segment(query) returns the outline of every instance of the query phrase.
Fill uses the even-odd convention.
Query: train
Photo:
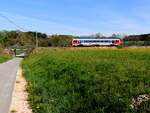
[[[94,39],[83,39],[77,38],[79,39],[73,39],[72,41],[72,45],[73,47],[86,46],[86,47],[89,46],[119,46],[121,44],[121,40],[120,39],[112,38],[108,38]]]

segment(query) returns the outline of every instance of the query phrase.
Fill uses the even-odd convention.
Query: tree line
[[[35,46],[36,44],[36,35],[38,39],[38,45],[41,47],[67,47],[71,46],[72,39],[75,38],[80,38],[78,37],[77,37],[69,35],[48,35],[44,33],[38,32],[37,33],[32,31],[24,32],[18,30],[12,31],[7,31],[3,30],[5,31],[0,31],[0,46],[4,47],[19,46]],[[123,41],[150,41],[150,34],[143,34],[141,35],[135,35],[125,36],[123,39]],[[100,38],[101,34],[97,34],[93,37],[94,39],[97,35],[97,38]]]
[[[52,35],[50,36],[44,33],[38,32],[37,33],[32,31],[27,32],[17,31],[0,31],[0,46],[4,47],[19,46],[35,46],[36,40],[36,36],[37,34],[38,41],[38,45],[41,47],[52,47],[50,46],[57,47],[66,47],[71,46],[72,39],[76,37],[69,35]]]
[[[139,35],[131,35],[124,38],[124,41],[150,41],[150,34],[143,34]]]

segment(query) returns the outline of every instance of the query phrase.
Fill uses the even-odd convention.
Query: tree
[[[99,33],[93,34],[90,36],[96,38],[100,38],[104,37],[102,33],[98,32]]]
[[[123,39],[128,36],[125,34],[114,33],[113,32],[112,37],[116,38]]]
[[[99,38],[104,37],[102,33],[98,32],[97,34],[96,32],[96,38]]]
[[[66,47],[71,46],[72,39],[75,38],[73,36],[65,35],[54,35],[50,37],[49,37],[51,41],[52,46],[62,47]]]

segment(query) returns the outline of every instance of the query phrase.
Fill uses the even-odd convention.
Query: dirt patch
[[[27,83],[25,79],[22,75],[22,71],[21,67],[18,71],[16,79],[16,81],[13,93],[11,106],[10,109],[9,113],[32,113],[32,110],[31,110],[27,100],[28,96],[28,93],[26,91],[26,87]]]

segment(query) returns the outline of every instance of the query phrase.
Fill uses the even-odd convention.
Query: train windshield
[[[78,44],[78,40],[73,40],[73,44]]]

